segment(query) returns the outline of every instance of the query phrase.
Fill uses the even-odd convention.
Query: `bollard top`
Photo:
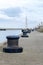
[[[16,35],[14,36],[8,36],[5,38],[10,39],[19,39],[20,37]]]
[[[22,30],[23,33],[27,33],[29,31],[27,30]]]

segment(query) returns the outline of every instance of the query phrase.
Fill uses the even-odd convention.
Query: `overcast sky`
[[[26,17],[27,15],[27,19],[28,27],[34,27],[40,23],[42,21],[43,23],[43,0],[0,0],[0,27],[25,27],[25,23]]]

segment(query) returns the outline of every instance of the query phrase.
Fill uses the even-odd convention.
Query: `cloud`
[[[0,11],[5,12],[3,13],[9,17],[15,17],[19,16],[19,15],[22,11],[21,12],[21,8],[17,7],[15,8],[10,8],[2,10]]]
[[[8,17],[1,9],[0,12],[0,19],[7,19],[5,20],[9,19],[13,19],[13,17]]]
[[[0,18],[6,19],[10,19],[11,18],[6,15],[0,14]]]
[[[28,1],[29,0],[0,0],[0,7],[1,5],[0,9],[6,8],[5,9],[7,8],[14,7],[21,7],[25,5]]]
[[[0,0],[0,5],[1,7],[0,7],[0,21],[2,20],[4,22],[4,20],[3,19],[5,19],[5,21],[7,21],[7,22],[12,22],[13,21],[15,25],[15,22],[17,23],[19,23],[18,25],[21,25],[21,26],[24,25],[25,22],[25,16],[27,16],[28,26],[30,25],[32,27],[32,26],[37,26],[35,25],[36,24],[40,23],[41,21],[43,21],[43,0]],[[14,21],[16,21],[14,22]],[[3,2],[2,1],[3,1]],[[7,23],[6,24],[7,24]],[[22,23],[22,24],[21,24]]]
[[[6,19],[0,18],[0,27],[4,28],[8,27],[6,28],[20,28],[25,27],[25,21],[24,23],[21,19],[21,22],[18,18],[18,20],[14,19]]]

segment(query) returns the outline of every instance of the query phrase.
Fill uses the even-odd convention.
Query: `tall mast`
[[[25,25],[27,29],[27,15],[26,18]]]

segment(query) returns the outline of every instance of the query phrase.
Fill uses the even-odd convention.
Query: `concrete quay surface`
[[[2,53],[4,52],[0,53],[0,65],[43,65],[43,33],[37,32],[38,31],[35,31],[31,32],[29,35],[28,33],[29,37],[27,38],[23,38],[21,37],[19,41],[19,46],[23,47],[23,52],[21,53]]]

